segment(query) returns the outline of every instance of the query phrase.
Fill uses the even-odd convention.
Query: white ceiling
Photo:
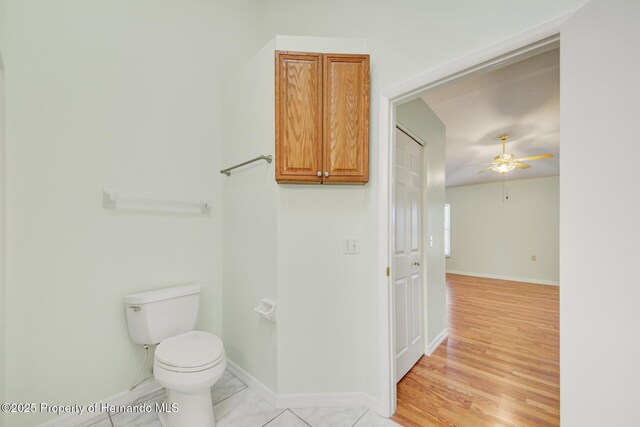
[[[501,150],[499,136],[504,133],[510,136],[505,151],[519,157],[548,153],[552,153],[554,158],[530,162],[531,168],[524,170],[517,169],[509,173],[509,179],[519,179],[559,175],[559,133],[560,127],[559,104],[559,48],[547,52],[481,75],[470,78],[424,95],[423,99],[446,126],[447,141],[446,150],[446,187],[501,181],[503,176],[492,171],[479,174],[478,171],[485,168]]]

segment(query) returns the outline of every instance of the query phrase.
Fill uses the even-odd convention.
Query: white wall
[[[513,180],[508,182],[509,200],[503,201],[503,182],[446,188],[446,198],[451,207],[451,256],[446,262],[448,272],[548,284],[558,284],[559,276],[559,177]],[[531,255],[536,255],[536,261],[532,261]]]
[[[365,0],[328,0],[320,2],[312,0],[269,0],[262,24],[267,35],[283,34],[328,37],[365,37],[373,55],[372,76],[372,94],[424,71],[445,63],[466,53],[481,48],[559,16],[582,4],[586,0],[530,0],[515,2],[508,0],[488,0],[481,2],[466,1],[453,3],[430,0],[371,1]]]
[[[0,0],[0,378],[5,378],[5,330],[6,326],[5,313],[5,304],[6,300],[4,295],[5,281],[5,213],[6,208],[5,197],[5,166],[6,162],[5,153],[5,83],[4,62],[3,58],[4,54],[4,0]],[[5,381],[0,381],[0,401],[5,402]],[[2,421],[2,415],[0,415],[0,424]]]
[[[5,21],[4,17],[5,15],[4,8],[4,4],[5,0],[0,0],[0,51],[4,52],[5,27]]]
[[[359,286],[368,241],[360,222],[361,213],[358,209],[363,191],[361,186],[338,187],[303,185],[277,185],[274,178],[274,166],[261,163],[242,169],[227,178],[224,188],[224,280],[223,335],[229,358],[256,377],[275,392],[286,394],[304,392],[358,391],[351,381],[354,376],[365,376],[369,370],[344,355],[344,349],[349,347],[351,352],[362,352],[364,347],[352,346],[352,337],[373,334],[366,319],[360,316],[348,324],[339,323],[347,316],[368,310],[364,305],[355,306],[350,303],[366,290]],[[223,130],[224,139],[223,159],[230,165],[263,154],[274,154],[274,49],[354,53],[367,51],[365,42],[357,40],[281,36],[273,39],[239,69],[226,84]],[[315,242],[322,247],[328,230],[339,231],[341,236],[362,238],[365,248],[360,255],[343,255],[340,238],[330,243],[331,249],[310,255],[298,241]],[[263,296],[277,300],[277,321],[275,325],[260,318],[253,310]],[[323,208],[341,200],[344,215],[333,218]],[[297,388],[301,375],[315,384],[312,388]],[[320,259],[332,261],[333,272],[325,271]],[[309,277],[324,275],[327,280],[320,284]],[[347,211],[351,211],[350,220],[344,220]],[[299,216],[300,207],[309,214]],[[366,359],[367,354],[357,353],[359,358]]]
[[[561,162],[560,245],[561,270],[560,274],[561,382],[561,415],[563,426],[640,426],[640,413],[637,408],[640,377],[640,309],[640,266],[639,260],[640,225],[640,201],[638,189],[638,170],[625,162],[640,156],[637,127],[639,112],[640,87],[638,83],[640,34],[637,23],[640,16],[640,2],[625,0],[593,0],[577,13],[562,30],[561,67],[561,130],[562,152]],[[601,157],[611,149],[620,154],[621,163],[607,164]]]
[[[291,364],[283,354],[284,348],[279,343],[278,365],[287,372],[280,383],[286,393],[301,393],[317,391],[360,391],[379,397],[378,328],[378,279],[386,266],[377,265],[378,149],[378,94],[382,90],[460,56],[545,22],[576,7],[582,0],[512,2],[505,0],[460,3],[408,0],[389,2],[350,1],[270,0],[264,17],[265,35],[290,34],[310,36],[364,38],[371,55],[371,100],[370,183],[361,188],[295,188],[281,199],[278,227],[285,222],[291,226],[279,242],[289,252],[279,260],[278,281],[287,280],[290,293],[278,292],[278,299],[289,298],[287,303],[296,309],[287,325],[304,341],[291,350]],[[360,259],[348,261],[340,256],[338,246],[346,233],[360,234],[364,241]],[[285,322],[282,318],[278,326],[279,338],[283,333]],[[331,303],[328,309],[320,308]]]
[[[5,330],[6,326],[5,313],[5,307],[6,301],[4,293],[5,283],[5,215],[6,210],[5,189],[6,181],[5,177],[6,167],[5,144],[5,75],[3,59],[3,39],[1,35],[0,36],[0,378],[5,378]],[[4,32],[4,18],[3,1],[0,0],[0,34]],[[0,381],[0,401],[5,402],[5,381]],[[3,420],[0,414],[0,422]]]
[[[131,342],[126,329],[122,299],[126,293],[193,281],[204,283],[199,328],[221,333],[222,210],[221,141],[221,78],[254,48],[256,10],[251,2],[167,1],[57,1],[13,0],[5,4],[7,31],[6,46],[8,186],[6,316],[6,399],[13,402],[88,403],[127,390],[142,360],[142,349]],[[105,210],[101,204],[101,189],[108,186],[124,194],[193,200],[210,199],[214,205],[210,215],[152,214]],[[52,415],[17,415],[6,418],[7,426],[33,425]]]
[[[6,181],[5,176],[5,160],[5,141],[4,98],[5,86],[4,69],[1,62],[2,58],[0,55],[0,378],[5,379],[5,356],[6,352],[5,339],[5,332],[7,323],[5,316],[6,309],[5,286],[5,237],[6,233],[5,222],[6,203],[5,196],[5,185]],[[0,401],[4,401],[6,381],[0,381]]]
[[[372,238],[364,227],[362,207],[367,189],[362,186],[295,185],[278,185],[278,295],[279,303],[278,358],[278,393],[283,394],[363,391],[365,383],[375,365],[367,353],[368,346],[364,344],[376,336],[372,326],[376,318],[370,318],[370,307],[376,300],[368,293],[366,261],[374,255]],[[347,53],[368,53],[368,47],[363,39],[347,39],[278,37],[278,50],[290,50]],[[344,255],[341,240],[346,237],[359,237],[361,241],[361,253],[357,255]]]
[[[8,386],[11,400],[48,400],[55,395],[65,400],[87,401],[122,390],[135,373],[140,351],[127,340],[121,308],[121,296],[127,292],[197,277],[206,283],[207,314],[201,326],[220,331],[219,304],[221,269],[219,207],[207,219],[166,216],[124,215],[102,211],[99,190],[106,185],[140,194],[211,198],[219,205],[222,200],[219,151],[220,110],[217,78],[251,47],[258,49],[251,39],[254,30],[262,33],[262,44],[276,34],[364,38],[371,53],[371,182],[364,187],[314,188],[295,187],[278,196],[277,222],[289,226],[278,235],[277,296],[284,307],[277,334],[295,340],[280,344],[277,365],[284,373],[278,388],[285,392],[362,391],[378,396],[378,276],[386,266],[377,266],[377,152],[378,92],[421,72],[558,16],[581,4],[582,0],[512,2],[507,0],[459,3],[407,0],[393,2],[273,0],[253,6],[250,2],[158,1],[123,2],[7,0],[7,53],[8,229],[8,324],[19,325],[7,332]],[[337,248],[346,233],[362,236],[363,246],[360,258],[343,258]],[[265,118],[245,116],[244,126],[262,131]],[[238,226],[261,215],[255,211],[253,216],[238,216]],[[259,149],[268,142],[251,140]],[[273,374],[263,374],[266,382],[273,381]],[[258,151],[248,146],[242,155]]]
[[[277,186],[274,180],[274,163],[259,162],[233,171],[231,176],[224,179],[223,218],[223,340],[228,358],[257,378],[273,391],[277,391],[277,325],[264,319],[253,311],[263,297],[276,300],[278,296],[277,283]],[[275,40],[272,40],[231,76],[225,84],[222,129],[224,142],[222,156],[225,167],[237,164],[262,154],[273,154],[274,116],[274,61]]]
[[[447,328],[445,263],[444,248],[444,214],[445,192],[445,163],[446,131],[445,126],[430,108],[421,99],[416,100],[397,106],[396,119],[404,128],[408,129],[425,143],[423,161],[424,165],[423,186],[424,195],[423,200],[423,241],[426,288],[424,305],[426,309],[425,321],[426,325],[426,346],[425,353],[430,353],[429,349]],[[429,236],[433,237],[434,247],[429,246]]]

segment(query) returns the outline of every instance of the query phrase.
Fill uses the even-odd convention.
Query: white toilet
[[[198,310],[199,297],[201,289],[200,285],[193,284],[127,295],[124,299],[129,332],[133,341],[139,344],[157,344],[154,361],[154,376],[157,382],[166,389],[169,411],[174,404],[178,411],[159,414],[161,425],[168,427],[211,427],[215,426],[210,387],[220,379],[226,367],[226,359],[223,344],[218,336],[205,332],[194,331]]]

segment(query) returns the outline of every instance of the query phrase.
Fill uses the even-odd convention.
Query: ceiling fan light
[[[548,154],[536,155],[519,158],[510,153],[506,153],[506,142],[509,136],[505,134],[500,136],[500,139],[502,143],[502,153],[494,157],[494,161],[486,168],[478,172],[480,173],[485,172],[490,170],[500,174],[506,174],[516,168],[526,169],[531,166],[522,162],[548,158],[552,158],[553,154]]]
[[[494,164],[491,168],[492,171],[499,173],[504,174],[509,172],[515,168],[515,164],[505,163],[502,163],[498,164]]]

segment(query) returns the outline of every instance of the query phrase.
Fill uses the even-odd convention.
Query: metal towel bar
[[[236,165],[230,167],[225,169],[220,170],[220,173],[230,176],[232,170],[246,165],[260,160],[264,160],[271,164],[272,160],[272,156],[270,155],[261,155],[259,156],[254,158]]]

